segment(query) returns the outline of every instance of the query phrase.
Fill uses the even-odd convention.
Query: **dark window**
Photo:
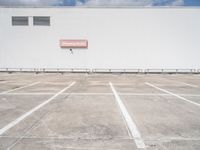
[[[28,26],[29,24],[28,17],[24,17],[14,16],[16,17],[12,17],[12,25],[15,26]]]
[[[50,26],[50,17],[33,17],[33,25],[36,26]]]

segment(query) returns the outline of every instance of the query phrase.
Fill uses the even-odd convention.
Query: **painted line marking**
[[[171,95],[185,101],[195,105],[200,106],[200,104],[187,99],[177,94],[175,94],[171,92],[164,89],[158,87],[150,83],[146,82],[145,84],[149,85],[149,86],[154,88],[163,92]]]
[[[45,84],[58,85],[65,85],[70,83],[68,82],[64,83],[56,82],[42,82],[40,83]]]
[[[132,136],[133,137],[136,144],[137,148],[146,148],[146,147],[142,138],[141,139],[141,135],[136,125],[129,114],[125,106],[119,96],[112,83],[110,81],[109,83],[110,87],[115,97],[115,101],[116,100],[118,104],[122,114],[128,126],[130,132]]]
[[[56,93],[6,93],[4,94],[0,94],[1,95],[53,95]],[[63,93],[59,95],[70,95],[68,94],[73,95],[113,95],[113,93]]]
[[[113,83],[113,85],[118,86],[133,86],[133,84],[127,83],[128,84],[124,83]]]
[[[113,95],[113,93],[71,93],[71,95]],[[65,93],[64,92],[64,94],[65,94]],[[67,93],[66,92],[66,94],[67,94]]]
[[[150,138],[145,138],[145,140],[150,141],[160,141],[173,140],[188,141],[194,141],[192,140],[199,141],[200,139],[200,138],[196,137],[192,138],[176,137],[168,137],[158,138],[148,137]],[[67,136],[61,136],[63,137],[55,136],[46,137],[44,136],[31,137],[27,135],[26,135],[22,138],[25,139],[56,139],[60,140],[58,139],[65,140],[74,140],[74,138],[71,138]],[[0,136],[0,138],[12,138],[10,139],[14,138],[18,139],[22,137],[20,136]],[[112,139],[120,139],[129,140],[129,139],[122,137],[118,136]],[[82,140],[95,140],[92,138],[82,138]]]
[[[99,84],[92,84],[94,83],[87,85],[85,86],[109,86],[109,84],[103,84],[105,83]]]
[[[56,93],[7,93],[3,94],[5,93],[0,93],[0,95],[54,95]]]
[[[13,84],[20,83],[24,83],[28,84],[29,83],[33,83],[33,81],[28,80],[30,81],[24,80],[16,81],[12,80],[8,81]]]
[[[165,93],[167,94],[163,93],[158,94],[144,93],[118,93],[118,95],[127,96],[170,96],[172,95]],[[44,93],[40,92],[42,93],[16,93],[12,92],[14,93],[9,93],[1,94],[0,92],[0,95],[53,95],[56,93],[47,93],[49,92]],[[73,95],[113,95],[113,93],[63,93],[59,95],[70,95],[68,94]],[[195,97],[200,97],[200,94],[177,94],[180,96]]]
[[[107,83],[83,83],[82,86],[109,86],[109,84]],[[41,82],[42,84],[46,84],[59,85],[65,85],[69,83],[69,82],[64,83],[62,82]]]
[[[157,94],[145,93],[118,93],[119,95],[130,96],[171,96],[171,94],[166,94],[168,93],[164,94],[166,93],[161,94]],[[175,94],[180,96],[195,97],[200,97],[200,94]]]
[[[181,84],[192,87],[197,88],[198,88],[198,86],[193,84],[186,83],[181,81],[175,81],[175,79],[172,79],[164,78],[171,82],[175,82],[176,83]]]
[[[1,74],[0,77],[7,77],[12,76],[17,74]]]
[[[24,86],[13,89],[6,91],[0,93],[0,95],[3,94],[4,94],[18,90],[22,89],[36,85],[40,83],[41,82],[35,82]]]
[[[0,84],[2,84],[10,82],[11,81],[0,81]]]
[[[50,98],[34,108],[29,111],[21,116],[15,120],[11,122],[7,125],[0,129],[0,135],[1,135],[16,125],[29,116],[33,113],[41,108],[50,102],[62,93],[74,85],[76,82],[72,82],[71,84],[60,91]]]
[[[117,93],[120,95],[134,96],[167,96],[170,94],[160,93],[156,94],[155,92],[155,94],[149,93]]]
[[[181,96],[188,96],[195,97],[199,97],[200,95],[200,94],[178,94]]]
[[[180,83],[191,87],[198,88],[198,86],[193,84],[189,84],[184,82],[178,82]]]

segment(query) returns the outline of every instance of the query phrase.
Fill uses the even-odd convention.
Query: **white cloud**
[[[88,5],[152,5],[152,0],[90,0],[85,4]]]
[[[62,4],[62,1],[64,0],[0,0],[0,5],[11,5],[9,6],[18,5],[43,5],[50,6]]]
[[[162,5],[184,5],[184,0],[86,0],[86,2],[82,2],[81,0],[75,0],[76,4],[76,5],[89,6],[147,6]],[[18,5],[27,5],[38,6],[36,5],[47,6],[62,5],[64,4],[64,0],[0,0],[0,5],[9,5],[13,6]]]
[[[172,2],[172,5],[184,5],[184,0],[176,0]]]
[[[165,1],[161,0],[88,0],[85,4],[81,3],[84,5],[95,6],[113,6],[111,5],[118,6],[150,6],[162,4],[162,3],[166,5],[182,5],[184,4],[184,0],[163,0]]]

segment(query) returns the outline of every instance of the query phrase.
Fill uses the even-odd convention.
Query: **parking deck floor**
[[[19,73],[11,74],[4,73],[0,73],[0,149],[3,150],[65,150],[135,150],[139,149],[152,150],[199,150],[200,144],[200,75],[177,75],[147,75],[143,74],[139,75],[131,74],[44,74]]]

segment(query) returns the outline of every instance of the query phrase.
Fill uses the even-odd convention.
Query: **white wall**
[[[135,8],[129,9],[101,8],[0,8],[0,68],[10,67],[23,68],[29,67],[32,68],[113,68],[139,68],[143,69],[150,68],[192,68],[196,69],[200,68],[200,9],[196,8]],[[51,26],[11,26],[11,16],[51,16]],[[70,54],[69,50],[59,48],[59,39],[89,39],[89,49],[74,50],[74,54]]]

